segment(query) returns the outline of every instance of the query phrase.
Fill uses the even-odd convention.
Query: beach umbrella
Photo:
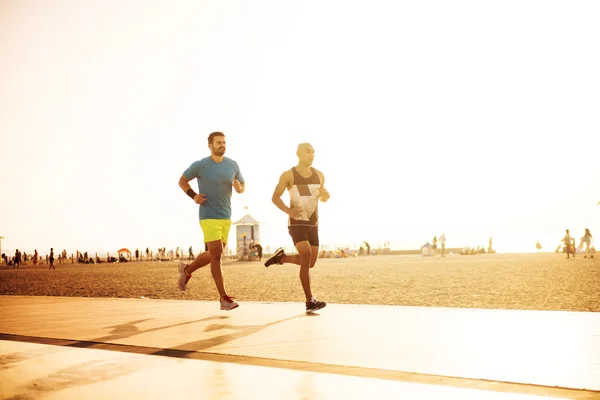
[[[118,253],[131,253],[131,251],[130,250],[126,248],[121,248],[123,249],[118,250]]]

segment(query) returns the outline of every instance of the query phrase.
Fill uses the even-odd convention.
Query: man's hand
[[[302,215],[302,210],[300,207],[296,206],[292,206],[287,213],[292,219],[298,220]]]
[[[323,186],[322,185],[319,189],[319,200],[322,202],[326,202],[330,197],[330,195],[326,188]]]
[[[206,200],[206,198],[204,194],[197,194],[194,198],[195,203],[200,204],[204,203]]]
[[[243,191],[243,187],[241,183],[236,179],[234,179],[233,182],[233,187],[238,194],[242,192]]]

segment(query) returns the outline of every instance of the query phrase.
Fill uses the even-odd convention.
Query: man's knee
[[[310,249],[298,249],[298,254],[300,257],[301,258],[306,258],[311,259],[312,255],[312,253]]]
[[[207,249],[213,259],[220,259],[222,255],[224,246],[221,242],[217,241],[213,242],[211,242],[207,243]]]
[[[310,247],[306,246],[297,246],[297,249],[298,255],[302,263],[307,263],[310,267],[310,265],[312,261],[312,253]]]
[[[216,259],[221,259],[222,255],[222,250],[216,250],[210,251],[209,249],[209,251],[211,258]]]
[[[319,248],[318,245],[311,245],[311,257],[310,268],[313,268],[315,265],[317,261],[319,252]]]
[[[210,253],[212,257],[220,258],[223,252],[223,248],[221,246],[215,245],[217,246],[210,246],[209,249],[209,253]]]

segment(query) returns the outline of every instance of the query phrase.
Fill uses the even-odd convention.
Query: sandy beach
[[[320,259],[311,273],[313,290],[321,299],[331,303],[364,304],[541,310],[600,311],[600,260],[580,257],[568,261],[562,253],[540,253],[536,254],[484,254],[472,256],[425,257],[413,255],[391,255],[335,259]],[[202,268],[194,274],[187,292],[182,294],[176,287],[176,261],[166,262],[136,262],[92,265],[72,264],[56,264],[57,269],[50,271],[44,266],[3,267],[0,271],[0,295],[30,295],[96,297],[108,297],[213,300],[218,298],[209,268]],[[240,301],[260,301],[271,302],[304,301],[298,277],[298,267],[293,265],[276,265],[266,269],[261,262],[224,261],[225,281],[229,293]]]

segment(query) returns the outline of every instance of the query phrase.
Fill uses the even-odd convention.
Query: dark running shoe
[[[309,302],[306,302],[306,313],[312,313],[325,307],[326,303],[325,302],[316,300],[313,296]]]
[[[281,259],[285,254],[284,249],[282,248],[278,248],[274,253],[265,263],[265,267],[269,267],[270,265],[277,264],[282,264]]]

